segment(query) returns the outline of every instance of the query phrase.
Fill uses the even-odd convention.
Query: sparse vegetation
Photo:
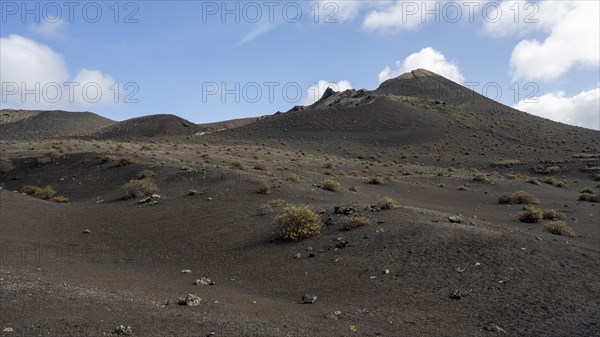
[[[231,164],[234,169],[241,170],[245,170],[245,166],[240,162],[235,162]]]
[[[53,161],[57,158],[59,157],[59,153],[55,151],[47,151],[40,155],[37,159],[37,163],[41,165],[44,165],[49,163]]]
[[[533,169],[535,173],[542,174],[553,174],[561,172],[561,168],[558,166],[554,165],[552,166],[548,166],[546,167],[542,166],[538,166]]]
[[[369,179],[368,183],[374,185],[384,185],[385,183],[385,179],[379,176],[374,176]]]
[[[527,180],[527,182],[534,185],[539,185],[537,186],[541,185],[541,183],[538,179],[534,178],[531,178]]]
[[[341,224],[343,230],[351,230],[366,226],[370,224],[371,223],[369,218],[362,216],[347,216],[342,218],[341,218],[338,223]]]
[[[159,190],[158,186],[149,178],[138,180],[139,179],[132,180],[122,186],[122,188],[128,198],[140,197],[151,196],[152,194],[156,194],[160,193],[160,188]]]
[[[545,210],[543,213],[543,219],[552,220],[554,221],[559,220],[564,220],[566,219],[565,215],[558,211],[553,209],[548,209],[550,210]]]
[[[290,174],[285,177],[285,179],[286,181],[298,183],[299,182],[302,180],[301,177],[295,174]]]
[[[389,210],[397,208],[398,206],[397,202],[393,199],[389,197],[382,197],[384,198],[380,198],[377,203],[376,206],[382,210]]]
[[[477,182],[486,183],[492,183],[492,182],[486,175],[482,174],[477,174],[473,179],[473,181]]]
[[[593,188],[589,187],[585,188],[581,192],[579,199],[581,201],[596,203],[600,202],[600,198],[599,196]]]
[[[322,188],[325,190],[335,192],[340,192],[342,189],[341,183],[336,180],[331,178],[327,178],[329,179],[325,179],[323,182]]]
[[[580,201],[584,201],[589,202],[596,203],[600,202],[600,199],[598,195],[597,194],[583,193],[581,195],[580,193],[579,199]]]
[[[20,190],[20,192],[40,199],[47,200],[58,203],[68,203],[69,199],[63,196],[57,194],[56,190],[52,186],[48,185],[44,187],[42,187],[31,185],[24,185]]]
[[[552,177],[548,177],[543,179],[543,182],[547,184],[553,185],[557,187],[563,188],[567,188],[568,186],[568,184],[564,181],[558,181],[556,178]]]
[[[323,227],[323,224],[319,216],[307,206],[302,206],[288,205],[283,211],[283,212],[274,219],[274,225],[281,239],[293,241],[302,240],[320,235]]]
[[[544,225],[547,230],[547,231],[555,235],[567,236],[568,237],[572,237],[576,236],[574,231],[571,227],[567,225],[565,221],[554,221]]]
[[[8,172],[14,169],[14,166],[11,160],[7,158],[1,157],[0,158],[0,174],[3,174]]]
[[[493,163],[492,166],[497,167],[503,168],[507,168],[517,166],[523,164],[520,160],[513,159],[509,159],[507,160],[500,160]]]
[[[259,170],[263,171],[267,170],[267,166],[263,163],[257,163],[254,167],[255,170]]]
[[[153,170],[147,169],[145,170],[144,170],[138,174],[138,179],[145,179],[154,177],[156,174]]]
[[[269,184],[265,183],[263,183],[260,187],[257,193],[259,194],[266,195],[270,195],[273,193],[272,188]]]
[[[525,208],[525,211],[521,213],[518,217],[519,221],[529,223],[536,223],[543,219],[543,212],[541,209],[529,206]]]
[[[505,193],[500,196],[497,203],[504,204],[539,204],[539,200],[535,196],[524,191],[519,191],[511,193]]]
[[[595,194],[595,190],[593,188],[589,187],[588,187],[584,189],[579,193],[594,194]]]

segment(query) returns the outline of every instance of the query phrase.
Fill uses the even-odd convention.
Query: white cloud
[[[30,27],[31,32],[38,35],[48,38],[61,40],[64,39],[64,22],[61,20],[54,22],[50,22],[43,19],[40,23],[36,24],[32,24]]]
[[[510,60],[511,72],[514,80],[536,80],[551,81],[568,72],[571,68],[580,66],[597,68],[600,61],[600,31],[597,27],[600,23],[600,1],[555,1],[547,0],[529,4],[521,1],[505,0],[500,5],[503,14],[498,22],[485,22],[483,27],[486,34],[493,37],[525,36],[534,33],[542,33],[545,37],[543,41],[532,39],[521,40],[514,48]],[[490,18],[496,15],[490,12]],[[514,11],[518,7],[520,12]]]
[[[531,98],[528,103],[523,100],[512,107],[520,110],[542,117],[567,124],[600,130],[600,87],[596,89],[585,91],[573,96],[568,96],[563,92],[553,92],[545,94],[539,97]]]
[[[324,80],[320,80],[312,86],[307,90],[307,95],[304,100],[303,105],[307,106],[312,104],[318,101],[323,95],[328,88],[332,88],[336,92],[344,91],[353,88],[351,83],[347,80],[343,80],[336,83]]]
[[[103,105],[114,104],[116,87],[110,88],[116,82],[110,77],[97,70],[81,69],[75,77],[71,77],[63,57],[48,46],[18,35],[10,35],[5,38],[0,38],[0,70],[2,81],[2,105],[26,109],[75,109],[86,108],[91,109],[99,104]],[[121,95],[124,92],[119,87]],[[118,97],[121,102],[122,97]]]
[[[49,47],[18,35],[10,35],[6,38],[0,38],[0,68],[2,75],[2,82],[14,82],[19,83],[24,82],[30,84],[37,82],[43,83],[56,82],[61,83],[67,80],[69,76],[62,55],[55,52]]]
[[[402,74],[419,68],[423,68],[434,72],[451,80],[460,84],[464,82],[464,78],[459,69],[455,64],[447,61],[445,56],[440,52],[430,47],[427,47],[418,52],[411,54],[403,61],[396,61],[396,69],[391,69],[389,66],[383,69],[378,75],[380,83],[388,79],[396,77]]]
[[[260,22],[262,23],[254,23],[255,27],[248,32],[236,45],[236,47],[239,47],[254,40],[267,33],[274,29],[279,23]]]
[[[365,29],[374,31],[385,32],[391,32],[404,29],[409,30],[413,30],[420,24],[426,22],[422,18],[422,3],[402,1],[391,2],[372,10],[366,15],[362,24]]]
[[[354,20],[360,13],[365,8],[375,5],[376,1],[368,1],[360,0],[362,1],[352,0],[342,1],[320,0],[318,4],[314,4],[310,7],[311,15],[315,15],[319,22],[331,22],[331,20],[336,20],[339,22],[345,22]],[[319,5],[317,13],[315,5]]]

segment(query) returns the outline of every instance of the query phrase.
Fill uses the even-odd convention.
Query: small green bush
[[[14,169],[14,166],[11,160],[7,158],[1,157],[0,158],[0,174],[3,174],[8,172]]]
[[[49,200],[56,203],[68,203],[69,201],[70,200],[66,197],[60,195],[56,195]]]
[[[260,187],[257,193],[259,194],[266,195],[270,195],[273,193],[272,188],[269,184],[265,183],[263,183]]]
[[[369,184],[376,185],[384,185],[385,183],[385,179],[379,176],[376,176],[371,178],[370,179],[368,182]]]
[[[35,186],[31,185],[26,185],[20,188],[20,192],[40,199],[47,200],[58,203],[65,203],[69,202],[69,199],[63,196],[57,194],[56,190],[52,186],[48,185],[44,187]]]
[[[584,201],[589,202],[596,203],[600,202],[600,199],[598,195],[597,194],[581,193],[579,199],[580,201]]]
[[[483,174],[477,174],[473,179],[473,181],[478,182],[484,183],[488,183],[489,184],[493,182],[485,175]]]
[[[560,235],[570,237],[576,236],[574,230],[570,227],[563,221],[554,221],[544,225],[547,230],[547,231],[555,235]]]
[[[341,224],[343,230],[351,230],[366,226],[370,224],[371,223],[369,218],[362,216],[347,216],[340,219],[338,223]]]
[[[135,160],[134,162],[132,159],[125,157],[123,157],[119,159],[118,158],[116,166],[126,166],[130,165],[135,164]]]
[[[156,174],[153,170],[147,169],[145,170],[144,170],[138,174],[138,179],[145,179],[154,177]]]
[[[288,205],[274,220],[274,225],[278,231],[278,235],[281,239],[295,241],[314,237],[320,235],[323,227],[323,224],[319,216],[307,206],[302,206]]]
[[[524,212],[521,213],[518,217],[519,221],[527,223],[538,223],[543,217],[543,212],[541,209],[533,207],[527,207]]]
[[[497,203],[504,204],[539,204],[539,200],[535,196],[524,191],[519,191],[511,193],[505,193],[500,196]]]
[[[565,215],[558,211],[553,209],[549,209],[551,210],[545,210],[543,213],[543,219],[552,220],[564,220],[566,219]]]
[[[53,161],[57,158],[59,157],[59,153],[55,151],[47,151],[40,155],[37,159],[37,163],[41,165],[47,164]]]
[[[257,163],[254,167],[255,170],[259,170],[263,171],[267,170],[267,166],[263,163]]]
[[[398,206],[397,202],[393,199],[389,197],[382,197],[384,198],[380,198],[377,203],[376,206],[382,210],[389,210],[397,208]]]
[[[322,188],[325,190],[335,192],[340,192],[342,188],[341,184],[337,180],[329,178],[329,179],[324,179]]]
[[[136,180],[132,180],[122,186],[122,188],[128,198],[140,197],[151,196],[152,194],[156,194],[160,193],[160,189],[158,187],[151,179],[147,178],[147,179]]]
[[[287,181],[297,183],[302,181],[302,178],[299,176],[295,174],[291,174],[285,177],[286,182]]]
[[[589,187],[588,187],[584,189],[579,193],[595,194],[595,190],[593,188]]]
[[[240,162],[234,162],[233,164],[232,162],[232,167],[235,169],[241,170],[245,170],[245,166]]]

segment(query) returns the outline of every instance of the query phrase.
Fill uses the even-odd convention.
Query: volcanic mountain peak
[[[419,68],[408,72],[404,73],[397,77],[395,78],[400,79],[407,80],[416,78],[429,77],[437,77],[444,78],[436,73],[435,73],[426,69]]]

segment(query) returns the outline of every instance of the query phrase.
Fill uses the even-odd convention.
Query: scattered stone
[[[14,332],[14,329],[11,327],[6,327],[1,331],[9,333],[10,332]]]
[[[216,283],[209,278],[204,276],[200,279],[197,279],[194,283],[194,285],[199,285],[203,286],[212,285],[216,285],[214,284]]]
[[[341,318],[342,313],[340,312],[342,311],[336,311],[328,313],[325,317],[329,319],[337,320],[337,319]]]
[[[505,333],[506,333],[506,331],[498,325],[490,323],[491,324],[486,324],[483,329],[486,331],[492,332]]]
[[[350,241],[348,240],[342,240],[344,241],[340,241],[335,244],[335,247],[339,249],[342,249],[350,245]]]
[[[310,246],[309,246],[305,249],[308,251],[312,251],[314,249]]]
[[[304,304],[314,304],[316,302],[317,298],[317,296],[312,295],[308,294],[304,294],[306,295],[303,295],[302,300]]]
[[[212,199],[213,198],[209,197],[205,200],[210,201],[212,201]]]
[[[448,217],[448,220],[452,223],[457,223],[459,224],[463,222],[462,218],[457,215],[452,216]]]
[[[539,241],[543,241],[544,240],[540,237],[538,236],[535,238]]]
[[[130,336],[134,334],[133,328],[129,325],[119,325],[114,331],[115,334],[120,335]]]
[[[197,306],[200,304],[201,300],[201,298],[196,295],[190,294],[188,294],[185,298],[181,298],[179,301],[180,306],[181,305],[190,306]]]
[[[390,273],[389,269],[385,269],[383,272],[384,275],[386,275]]]
[[[189,196],[193,196],[199,193],[197,191],[192,189],[191,191],[190,189],[187,195]]]
[[[454,291],[455,292],[449,294],[449,296],[451,299],[458,300],[462,299],[464,297],[460,294],[460,290],[458,290]]]
[[[160,195],[156,194],[152,194],[152,195],[146,198],[142,199],[138,201],[138,204],[143,204],[156,205],[162,198]]]
[[[300,259],[301,257],[301,253],[298,253],[294,255],[295,260],[296,259]]]
[[[83,234],[91,234],[91,230],[89,229],[85,229],[83,232]]]
[[[343,207],[337,206],[334,208],[334,212],[335,214],[346,215],[350,215],[356,212],[356,211],[357,210],[352,207]]]
[[[187,274],[192,273],[192,271],[188,269],[184,269],[180,271],[182,272],[180,273]]]
[[[325,219],[324,224],[327,226],[331,226],[335,224],[333,217],[330,216]]]

